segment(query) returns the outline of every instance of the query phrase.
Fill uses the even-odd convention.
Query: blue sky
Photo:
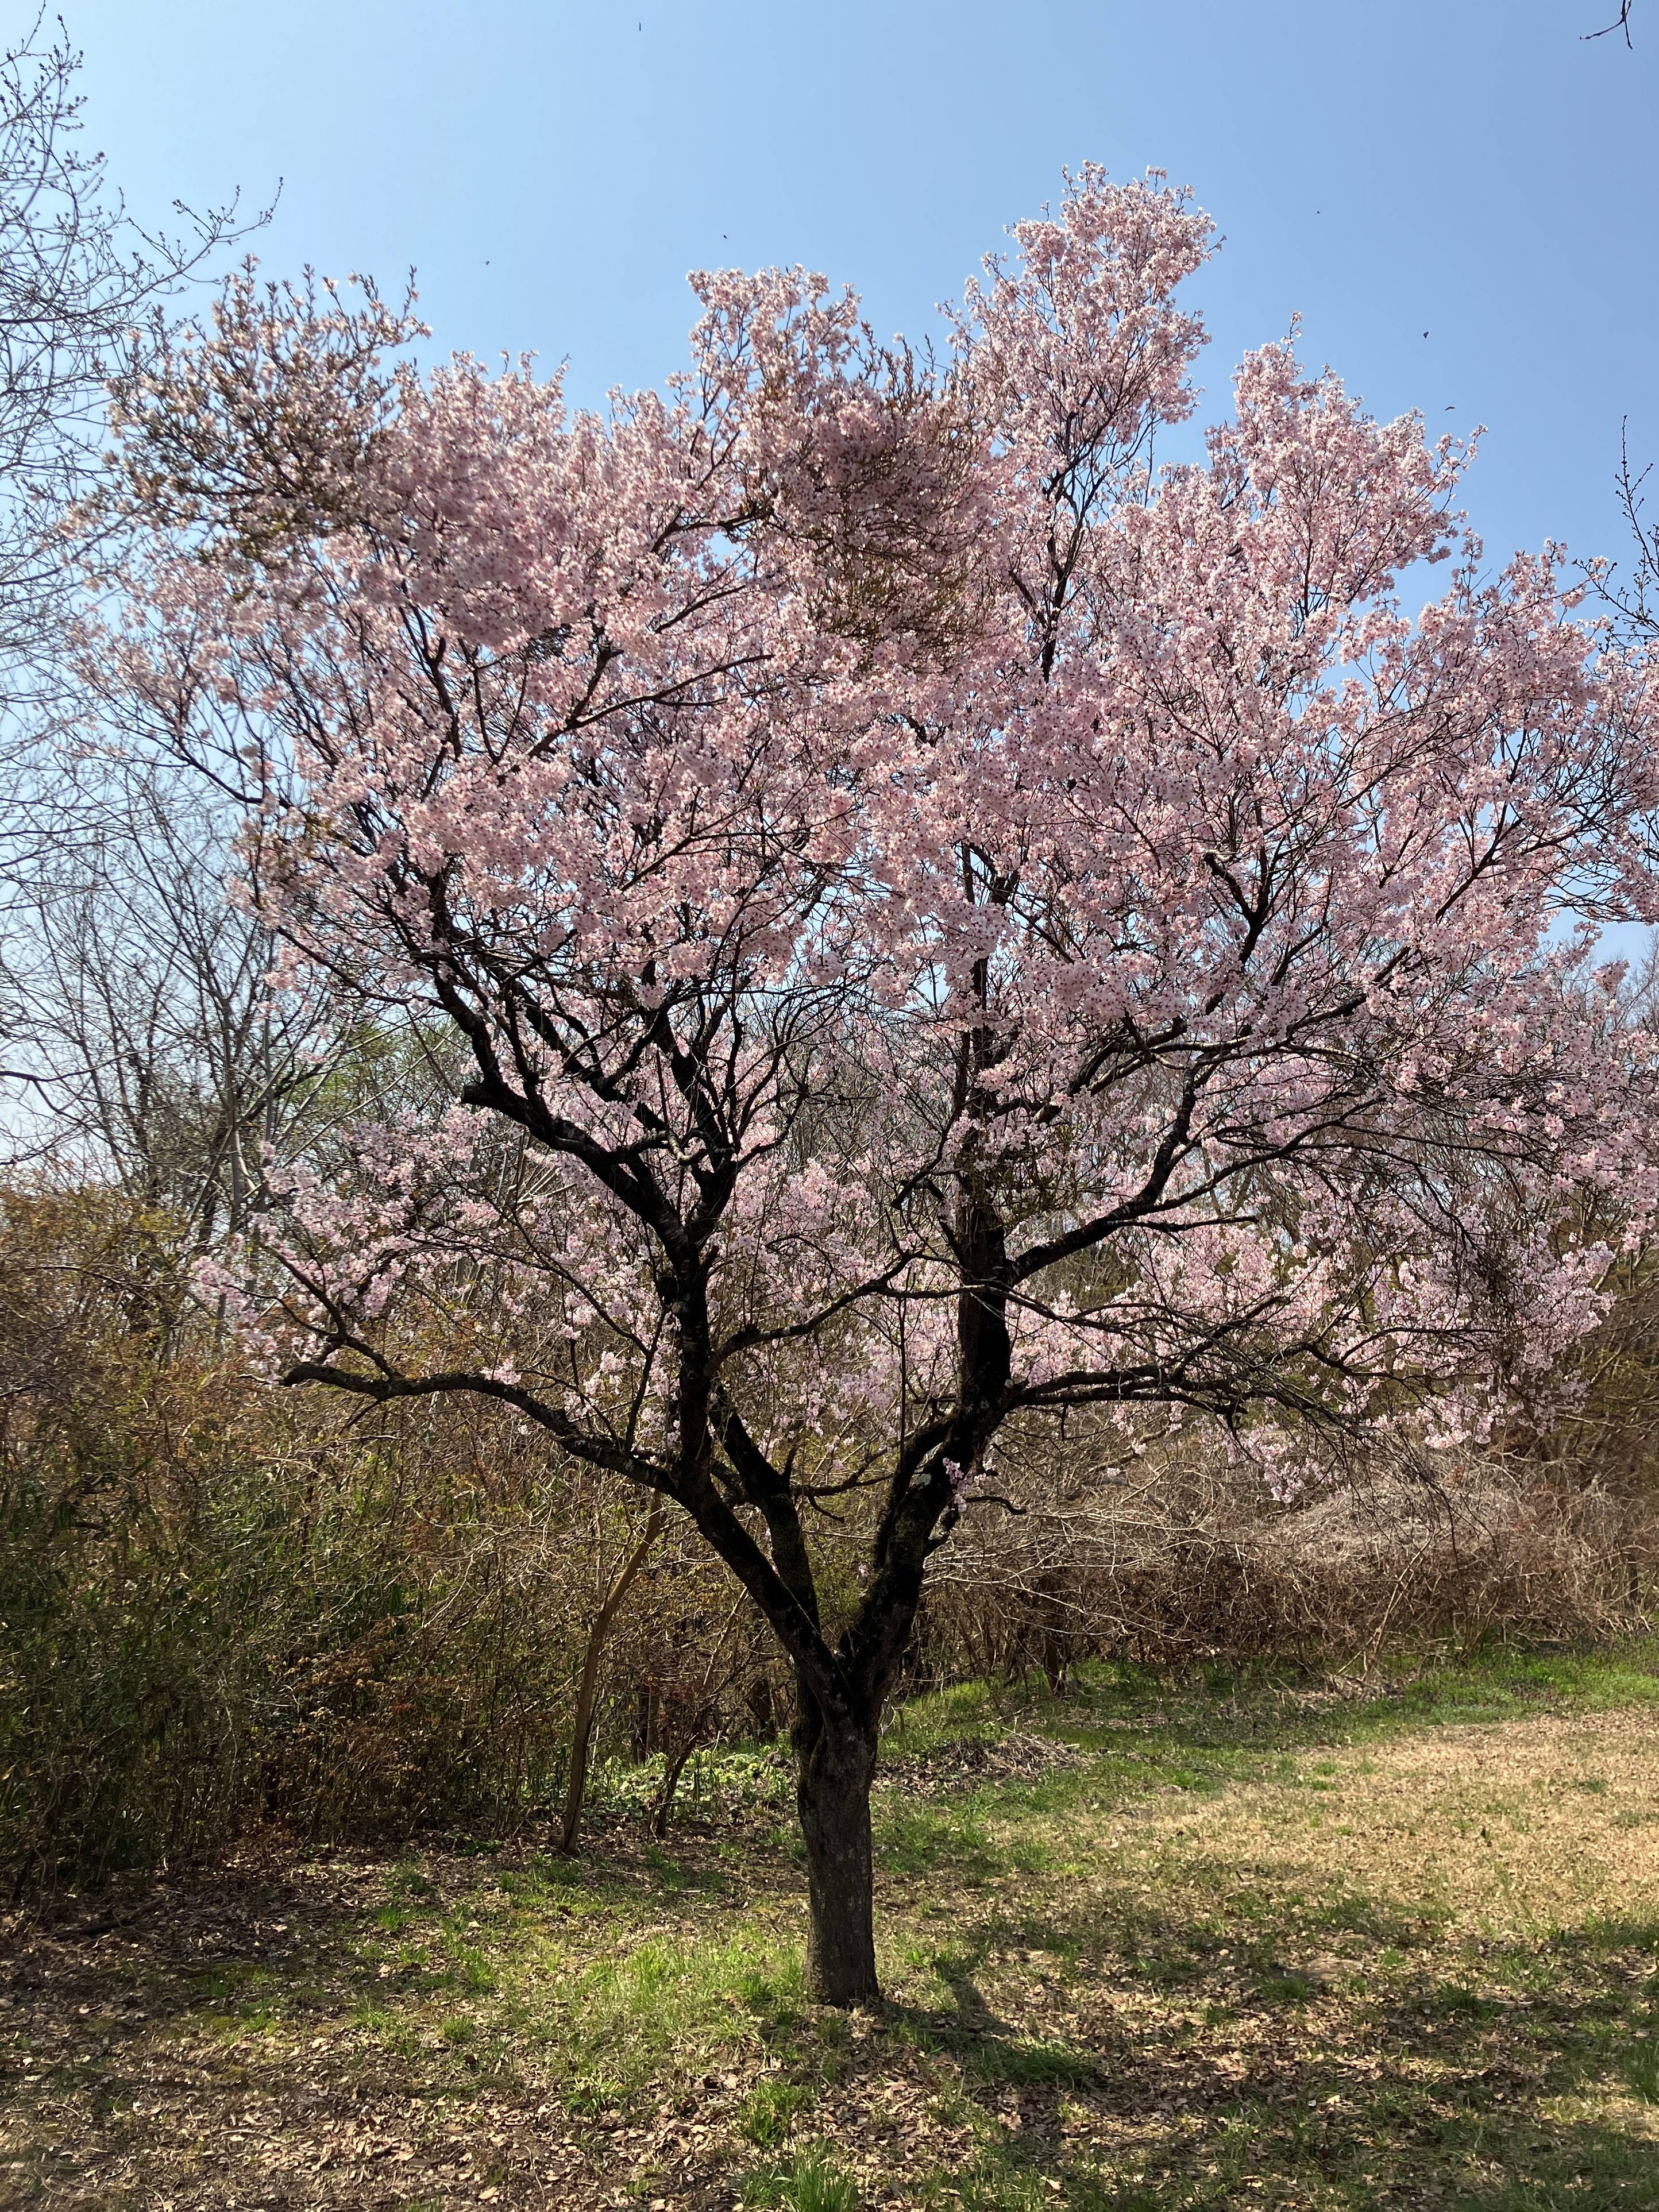
[[[1304,356],[1333,364],[1378,413],[1420,406],[1433,428],[1490,426],[1467,501],[1492,556],[1554,534],[1583,552],[1620,546],[1612,481],[1624,416],[1635,453],[1659,455],[1658,0],[1635,0],[1633,54],[1616,37],[1583,43],[1618,0],[1196,0],[1184,6],[1109,0],[840,0],[817,7],[745,0],[63,0],[70,35],[86,49],[89,131],[138,213],[284,185],[277,219],[258,244],[270,271],[371,270],[390,286],[412,262],[438,345],[568,358],[575,395],[657,381],[683,358],[691,265],[802,261],[861,289],[878,327],[920,332],[1005,225],[1057,191],[1062,166],[1094,158],[1121,176],[1156,163],[1194,188],[1228,241],[1194,289],[1216,336],[1200,371],[1215,410],[1237,355],[1303,317]]]

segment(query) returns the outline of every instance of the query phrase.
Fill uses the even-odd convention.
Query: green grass
[[[921,1695],[893,1708],[884,1728],[884,1746],[889,1755],[924,1756],[959,1743],[994,1741],[1006,1731],[1011,1710],[1018,1706],[1007,1692],[975,1681]]]
[[[1606,2212],[1659,2203],[1659,1654],[1635,1645],[1605,1653],[1431,1655],[1357,1685],[1267,1671],[1159,1678],[1125,1666],[1085,1668],[1064,1695],[976,1685],[917,1700],[893,1718],[876,1809],[885,2008],[852,2018],[813,2008],[802,1994],[800,1869],[777,1834],[775,1753],[765,1747],[709,1763],[706,1832],[650,1844],[637,1823],[608,1829],[574,1863],[509,1844],[279,1869],[274,1902],[204,1889],[199,1927],[180,1884],[109,1948],[43,1933],[0,2017],[0,2197],[22,2203],[205,2202],[259,2201],[265,2159],[319,2175],[318,2205],[366,2204],[394,2172],[401,2202],[544,2204],[743,2203],[781,2212],[848,2212],[867,2202],[996,2212],[1224,2212],[1256,2205],[1324,2212]],[[1033,1735],[1057,1747],[1048,1771],[1027,1754]],[[985,1755],[1015,1730],[1018,1760]]]
[[[744,2100],[736,2120],[738,2134],[762,2148],[775,2149],[784,2144],[798,2116],[811,2103],[811,2093],[799,2082],[770,2078],[758,2082]]]
[[[1659,2104],[1659,2042],[1650,2035],[1646,2039],[1634,2044],[1625,2055],[1622,2069],[1624,2081],[1635,2095],[1647,2104]]]
[[[746,2178],[740,2202],[746,2206],[782,2208],[784,2212],[858,2212],[861,2197],[856,2182],[835,2152],[813,2144],[781,2166],[757,2171]]]

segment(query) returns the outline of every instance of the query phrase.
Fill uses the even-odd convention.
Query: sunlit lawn
[[[574,1867],[520,1843],[315,1860],[276,1854],[141,1899],[88,1899],[57,1930],[15,1929],[1,2028],[9,2103],[0,2203],[137,2207],[775,2206],[818,2212],[882,2204],[1172,2212],[1178,2207],[1416,2205],[1524,2212],[1659,2203],[1659,1656],[1649,1649],[1597,1658],[1490,1661],[1425,1674],[1396,1694],[1222,1681],[1182,1688],[1100,1669],[1061,1702],[963,1691],[912,1705],[894,1729],[880,1808],[885,2010],[843,2019],[801,1999],[799,1891],[783,1772],[750,1760],[711,1777],[696,1829],[653,1850],[619,1809]]]

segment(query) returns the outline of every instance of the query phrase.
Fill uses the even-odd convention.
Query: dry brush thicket
[[[683,1529],[569,1462],[506,1413],[441,1401],[349,1419],[313,1395],[259,1388],[181,1288],[179,1225],[161,1212],[107,1191],[34,1189],[0,1203],[0,1860],[15,1896],[47,1897],[118,1869],[185,1863],[258,1826],[309,1838],[397,1840],[423,1830],[558,1832],[585,1659],[594,1680],[589,1808],[598,1847],[625,1804],[665,1826],[674,1778],[706,1745],[768,1739],[787,1720],[787,1686],[740,1595]],[[1454,1466],[1401,1458],[1334,1464],[1293,1498],[1276,1500],[1249,1462],[1188,1438],[1159,1440],[1103,1486],[1090,1433],[1022,1436],[942,1552],[908,1666],[912,1683],[1042,1673],[1053,1683],[1094,1654],[1163,1662],[1276,1657],[1363,1668],[1389,1640],[1499,1632],[1552,1638],[1594,1633],[1647,1617],[1654,1543],[1641,1441],[1652,1400],[1641,1297],[1634,1293],[1592,1350],[1593,1381],[1577,1434]],[[817,1536],[832,1589],[860,1517],[855,1500],[822,1515]],[[645,1549],[595,1652],[588,1638],[626,1560]]]
[[[1644,1583],[1652,1548],[1644,1510],[1597,1480],[1546,1480],[1534,1462],[1485,1456],[1446,1467],[1395,1452],[1359,1456],[1289,1503],[1267,1494],[1255,1468],[1212,1449],[1189,1449],[1150,1458],[1103,1495],[1052,1480],[1018,1511],[974,1516],[943,1565],[925,1613],[928,1643],[943,1669],[966,1666],[988,1674],[1039,1670],[1056,1689],[1079,1657],[1108,1654],[1152,1664],[1285,1657],[1367,1664],[1391,1637],[1399,1641],[1493,1632],[1550,1638],[1589,1634],[1645,1619]]]

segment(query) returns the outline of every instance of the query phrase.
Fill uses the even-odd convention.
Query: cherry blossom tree
[[[557,380],[459,360],[422,377],[396,356],[412,327],[372,298],[231,286],[215,325],[124,385],[117,410],[136,539],[126,623],[88,662],[129,726],[249,783],[242,890],[285,945],[281,983],[327,976],[357,1018],[410,1026],[454,1074],[443,1112],[274,1180],[258,1248],[227,1250],[211,1279],[276,1376],[378,1400],[465,1392],[507,1403],[580,1458],[686,1515],[759,1608],[793,1666],[812,1994],[843,2004],[876,1995],[869,1799],[880,1723],[933,1553],[994,1480],[1000,1436],[1086,1407],[1099,1423],[1201,1419],[1270,1462],[1327,1427],[1366,1421],[1475,1436],[1598,1315],[1612,1239],[1639,1237],[1652,1204],[1649,1039],[1622,1026],[1616,974],[1595,962],[1599,918],[1650,912],[1656,666],[1586,622],[1553,549],[1489,575],[1452,510],[1464,454],[1410,417],[1384,425],[1276,343],[1243,362],[1231,416],[1162,466],[1154,441],[1190,416],[1201,326],[1175,295],[1210,252],[1209,222],[1158,175],[1119,186],[1091,167],[966,290],[941,360],[877,341],[852,301],[800,271],[702,275],[690,371],[601,415],[567,410]],[[1445,590],[1413,613],[1400,579],[1444,560]]]

